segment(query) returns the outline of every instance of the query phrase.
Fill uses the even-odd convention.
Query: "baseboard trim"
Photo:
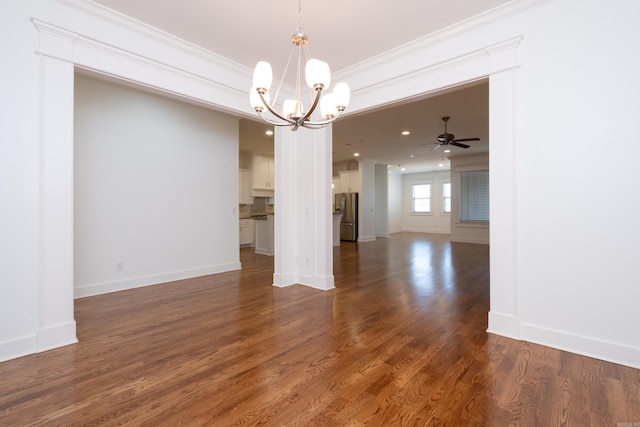
[[[76,334],[76,323],[74,319],[73,321],[63,324],[57,325],[38,330],[36,335],[37,339],[37,351],[40,352],[45,351],[64,346],[77,343],[78,341]]]
[[[311,288],[325,291],[330,290],[335,288],[334,279],[334,275],[326,276],[321,276],[301,275],[293,273],[274,275],[274,281],[273,286],[281,288],[296,285],[306,286]]]
[[[274,273],[273,276],[273,286],[281,288],[287,287],[296,284],[296,282],[295,275],[291,273],[283,274],[278,274]]]
[[[74,288],[74,298],[81,298],[109,293],[164,283],[179,280],[221,273],[241,269],[241,263],[233,263],[188,270],[134,278],[124,280],[105,283],[91,284]]]
[[[76,322],[72,321],[64,324],[49,327],[39,330],[34,334],[25,336],[12,340],[0,343],[0,362],[6,361],[68,345],[77,343],[76,330]]]
[[[429,229],[407,228],[400,231],[403,231],[401,232],[415,233],[436,234],[450,234],[450,230],[444,229]]]
[[[37,352],[37,336],[34,334],[3,342],[0,343],[0,362],[9,360],[32,354]]]
[[[519,340],[520,338],[520,322],[519,318],[508,314],[498,313],[494,311],[490,311],[488,315],[488,327],[487,332]]]
[[[489,325],[487,332],[513,339],[525,341],[602,360],[609,362],[640,369],[640,348],[594,338],[546,328],[520,322],[518,317],[502,313],[489,312]]]
[[[522,339],[534,343],[610,362],[635,368],[640,370],[640,348],[594,338],[540,327],[528,324],[521,324]]]
[[[453,237],[449,240],[452,242],[464,243],[483,244],[487,245],[491,243],[490,242],[489,239],[477,238],[463,238]]]

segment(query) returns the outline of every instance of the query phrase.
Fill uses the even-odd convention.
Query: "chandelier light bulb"
[[[325,90],[329,88],[331,78],[329,65],[325,62],[315,59],[309,59],[306,64],[305,69],[306,82],[309,87],[315,89],[319,88]]]
[[[338,107],[336,103],[336,96],[332,93],[328,93],[323,95],[320,102],[321,115],[327,119],[331,119],[338,114]]]
[[[253,86],[266,92],[268,91],[271,85],[272,81],[272,70],[271,66],[268,62],[264,61],[259,61],[256,66],[254,70],[253,79]]]
[[[333,90],[333,94],[335,98],[335,102],[337,107],[339,111],[343,111],[348,106],[350,99],[350,90],[348,84],[343,82],[336,84]]]
[[[289,99],[285,101],[283,107],[283,116],[290,119],[296,119],[302,117],[304,114],[303,104],[299,101]]]

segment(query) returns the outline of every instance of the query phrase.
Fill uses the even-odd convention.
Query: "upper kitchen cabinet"
[[[252,204],[251,183],[251,172],[249,169],[239,168],[239,204],[243,204],[247,205]]]
[[[344,192],[361,192],[361,178],[359,170],[354,170],[352,171],[346,171],[340,172],[339,186],[339,190],[334,187],[335,193]]]
[[[274,197],[274,159],[275,158],[261,155],[253,155],[253,197]]]

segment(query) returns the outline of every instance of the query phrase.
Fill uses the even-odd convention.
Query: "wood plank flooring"
[[[57,425],[233,426],[242,425],[289,426],[640,426],[640,371],[626,367],[486,333],[489,304],[488,246],[448,242],[447,236],[400,232],[389,238],[361,244],[344,242],[334,250],[335,290],[324,292],[297,285],[283,289],[272,287],[273,258],[254,254],[250,249],[241,249],[243,270],[75,300],[79,344],[0,363],[0,426]]]

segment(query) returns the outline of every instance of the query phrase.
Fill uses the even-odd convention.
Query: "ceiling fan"
[[[470,147],[470,146],[466,144],[462,144],[461,142],[465,141],[479,141],[481,138],[473,138],[455,139],[455,136],[452,134],[447,132],[447,123],[450,118],[449,115],[441,118],[444,121],[445,129],[444,133],[438,136],[437,137],[437,145],[430,151],[435,151],[443,145],[452,145],[460,147],[466,149]]]

